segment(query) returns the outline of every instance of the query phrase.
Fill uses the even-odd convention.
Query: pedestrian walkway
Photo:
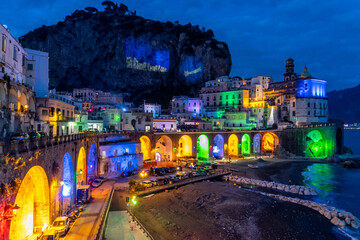
[[[97,230],[98,226],[98,219],[100,216],[102,211],[105,206],[110,193],[114,184],[114,181],[108,181],[98,188],[92,190],[92,201],[87,205],[85,209],[81,214],[80,218],[76,220],[75,224],[73,225],[68,233],[64,239],[67,240],[87,240]]]
[[[110,211],[108,215],[104,238],[107,240],[117,240],[121,239],[132,240],[149,240],[144,232],[140,229],[138,225],[134,224],[132,225],[134,226],[133,230],[131,230],[130,225],[131,217],[127,211]]]

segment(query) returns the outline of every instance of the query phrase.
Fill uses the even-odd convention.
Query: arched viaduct
[[[200,160],[214,157],[219,158],[226,156],[237,157],[241,155],[273,153],[279,144],[287,151],[296,155],[312,158],[325,158],[342,152],[343,144],[343,128],[342,124],[321,124],[313,125],[297,128],[278,130],[237,131],[211,132],[177,132],[151,133],[137,134],[132,136],[134,141],[140,139],[144,160],[148,159],[167,160],[176,160],[186,158],[196,158]]]
[[[99,141],[113,135],[106,135],[94,133],[81,134],[21,142],[0,143],[0,239],[22,239],[49,224],[60,214],[61,209],[65,210],[70,205],[75,203],[77,185],[87,184],[89,178],[97,175],[99,162]],[[246,155],[254,153],[272,153],[279,144],[286,150],[297,155],[315,158],[324,158],[337,153],[341,153],[343,144],[343,125],[331,124],[319,124],[296,129],[222,132],[137,133],[131,132],[120,134],[127,138],[141,142],[141,150],[144,159],[173,160],[192,157],[201,160],[205,160],[211,157],[220,158],[224,156],[237,157],[241,154]],[[12,206],[19,206],[18,214],[12,218]]]

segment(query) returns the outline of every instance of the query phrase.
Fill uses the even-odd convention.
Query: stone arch
[[[86,158],[86,153],[84,147],[81,147],[78,154],[77,164],[76,171],[76,181],[77,185],[82,185],[86,184],[87,180],[86,175],[87,171]]]
[[[88,159],[87,174],[87,179],[89,182],[89,179],[95,179],[95,178],[97,174],[97,152],[96,145],[97,144],[93,143],[90,148],[88,155]]]
[[[251,140],[249,135],[248,134],[244,134],[242,137],[241,142],[241,151],[242,155],[250,155],[251,151]]]
[[[35,106],[35,102],[33,97],[30,97],[29,100],[29,105],[28,103],[29,109],[30,111],[35,112],[36,111]]]
[[[218,134],[214,137],[213,150],[213,154],[214,158],[219,159],[223,157],[224,157],[224,139],[222,135]]]
[[[318,130],[311,130],[306,136],[306,140],[305,138],[306,143],[306,147],[305,154],[306,157],[315,158],[326,158],[327,156],[327,150],[326,139],[325,135],[322,131]]]
[[[151,159],[151,142],[149,138],[150,137],[145,136],[141,136],[140,138],[141,148],[141,152],[143,155],[143,160],[147,160]]]
[[[156,142],[156,157],[157,161],[172,161],[173,159],[173,147],[171,139],[168,136],[164,135]]]
[[[178,156],[181,157],[187,157],[192,156],[192,142],[191,138],[187,135],[183,135],[179,140],[179,147]]]
[[[197,140],[197,159],[201,161],[205,161],[208,160],[209,156],[209,140],[207,136],[203,134],[199,136]]]
[[[338,154],[342,154],[343,150],[343,133],[341,128],[338,128],[336,134],[336,151],[337,149],[336,153]]]
[[[17,110],[18,108],[18,100],[17,93],[15,89],[10,89],[9,92],[9,108],[12,109]]]
[[[69,153],[65,153],[63,157],[63,170],[62,179],[64,182],[64,184],[62,188],[62,196],[65,197],[70,197],[72,193],[74,184],[73,180],[74,178],[73,163],[71,155]]]
[[[6,93],[5,89],[4,84],[0,84],[0,107],[5,106],[6,102]]]
[[[231,134],[229,137],[228,142],[228,148],[229,156],[232,157],[238,157],[239,155],[239,142],[238,138],[235,134]]]
[[[263,152],[272,153],[275,151],[276,147],[279,143],[279,139],[277,135],[276,134],[272,132],[267,132],[269,133],[265,133],[262,139],[262,144]]]
[[[253,150],[255,154],[261,154],[261,134],[257,133],[258,134],[255,134],[253,142]]]
[[[24,93],[20,93],[22,94],[19,94],[19,100],[18,98],[19,106],[17,106],[21,109],[25,109],[25,105],[26,106],[28,107],[28,103],[26,95]]]
[[[49,226],[50,221],[50,195],[48,178],[44,170],[41,166],[33,166],[26,174],[22,181],[15,200],[15,205],[20,207],[16,216],[11,220],[9,240],[25,239],[28,236],[33,234],[37,228],[40,232],[43,227]]]

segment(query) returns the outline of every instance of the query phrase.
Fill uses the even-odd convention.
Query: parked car
[[[11,140],[24,140],[29,139],[29,135],[26,133],[18,133],[14,134],[11,138]]]
[[[46,231],[41,235],[40,240],[59,240],[60,238],[60,234],[56,231],[52,229]]]
[[[200,176],[200,173],[197,171],[192,171],[189,176],[191,177],[195,177]]]
[[[98,178],[99,179],[95,179],[95,180],[91,182],[91,186],[96,188],[100,186],[103,182],[103,180]]]
[[[46,137],[48,136],[46,132],[39,132],[41,138]]]
[[[159,176],[163,176],[166,175],[165,170],[164,172],[163,168],[156,168],[155,170],[155,174]]]
[[[125,171],[119,174],[121,175],[119,176],[123,177],[127,177],[132,175],[132,172],[130,171]]]
[[[169,169],[171,173],[176,172],[176,167],[169,167]]]
[[[51,230],[53,230],[57,231],[60,235],[60,236],[64,236],[69,231],[69,227],[70,223],[69,218],[67,216],[64,216],[56,218],[52,225]]]
[[[148,180],[144,181],[143,180],[143,184],[146,188],[153,187],[153,182]]]
[[[39,133],[35,131],[29,133],[29,138],[32,139],[36,139],[41,137],[40,133]]]

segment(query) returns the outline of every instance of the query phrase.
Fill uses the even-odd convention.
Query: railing
[[[105,204],[106,204],[106,208],[103,208],[102,212],[100,214],[100,225],[97,230],[93,239],[96,240],[102,240],[103,238],[105,227],[105,222],[107,221],[107,217],[111,203],[113,197],[114,191],[114,185],[113,185],[109,196]],[[90,240],[92,237],[93,236],[90,236]]]
[[[143,231],[149,239],[154,240],[154,239],[151,235],[141,223],[131,211],[130,212],[128,208],[127,211],[131,216],[137,223],[141,230],[143,230]]]

